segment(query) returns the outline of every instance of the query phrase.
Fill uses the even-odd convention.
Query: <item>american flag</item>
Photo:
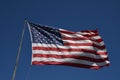
[[[53,28],[55,27],[50,27],[42,25],[40,25],[32,23],[28,23],[28,25],[30,32],[32,44],[32,64],[35,65],[61,65],[77,67],[83,68],[98,69],[103,68],[101,67],[107,66],[110,64],[107,53],[104,43],[97,30],[86,30],[78,32],[75,32],[63,29]]]

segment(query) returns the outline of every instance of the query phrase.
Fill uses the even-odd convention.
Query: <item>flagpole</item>
[[[25,20],[22,32],[20,42],[18,49],[17,57],[16,58],[16,62],[14,66],[13,74],[12,75],[12,79],[10,80],[15,80],[16,73],[18,65],[20,55],[21,51],[22,44],[24,35],[26,24],[27,20],[25,18]]]

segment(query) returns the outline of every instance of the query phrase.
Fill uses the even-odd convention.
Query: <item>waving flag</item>
[[[99,35],[97,30],[87,30],[79,32],[74,32],[62,29],[59,29],[51,27],[41,25],[30,23],[28,23],[29,28],[31,36],[32,46],[32,64],[35,65],[62,65],[78,67],[82,68],[99,69],[105,66],[108,66],[110,62],[109,63],[107,52],[105,48],[104,42],[103,41]]]

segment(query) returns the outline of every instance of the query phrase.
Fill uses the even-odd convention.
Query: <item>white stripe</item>
[[[74,32],[76,33],[74,34],[84,35],[89,34],[87,35],[95,34],[97,33],[91,32],[87,33],[89,32]],[[69,31],[64,29],[59,29],[60,31],[73,32],[74,33],[73,31]]]
[[[81,40],[77,41],[71,40],[63,40],[63,42],[68,43],[79,43],[77,44],[82,43],[93,43],[99,46],[103,46],[104,44],[104,42],[103,41],[98,43],[98,42],[93,41],[89,40]]]
[[[109,56],[107,55],[97,55],[89,53],[79,52],[64,52],[52,51],[38,50],[32,50],[32,53],[35,54],[50,54],[63,55],[76,55],[81,56],[88,57],[96,59],[100,59],[107,58]]]
[[[78,40],[80,41],[76,40],[78,41],[70,40],[63,40],[63,42],[76,43],[94,43],[90,40]]]
[[[74,38],[78,38],[79,37],[84,38],[88,38],[83,35],[75,33],[77,34],[69,34],[61,33],[63,37],[64,36]],[[98,35],[96,36],[91,36],[90,38],[94,39],[95,40],[100,39],[102,38]]]
[[[85,37],[83,35],[77,34],[68,34],[62,33],[61,32],[62,36],[73,37],[73,38],[80,37]]]
[[[76,49],[80,49],[78,48],[83,49],[89,49],[94,50],[92,46],[65,46],[52,44],[44,44],[36,43],[32,43],[33,48],[34,47],[38,46],[43,47],[48,47],[59,48],[70,49],[68,48]]]
[[[31,61],[43,61],[47,62],[48,61],[61,62],[66,62],[75,63],[88,65],[93,66],[103,66],[109,63],[110,63],[110,62],[106,60],[105,62],[96,63],[84,60],[80,60],[71,58],[64,58],[60,59],[54,58],[43,58],[35,57],[31,59],[33,60]]]
[[[74,34],[70,34],[62,33],[61,31],[62,36],[73,37],[73,38],[80,37],[85,37],[83,34],[77,34],[79,33]],[[97,36],[95,35],[90,37],[91,38],[100,39],[101,38],[98,34]],[[88,37],[86,37],[86,38],[87,38]]]
[[[92,38],[96,40],[99,39],[101,39],[101,37],[99,36],[93,36]]]
[[[93,43],[99,46],[104,46],[105,45],[103,41],[98,43],[98,42],[93,41]]]
[[[106,52],[106,49],[99,49],[92,46],[65,46],[52,44],[46,44],[36,43],[32,43],[33,48],[34,47],[39,47],[37,46],[42,47],[47,47],[56,48],[69,49],[84,49],[93,50],[99,52]]]
[[[96,34],[97,33],[91,32],[77,32],[77,34],[86,35]]]

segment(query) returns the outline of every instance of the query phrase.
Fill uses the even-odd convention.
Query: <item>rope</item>
[[[18,66],[19,58],[21,50],[23,40],[25,29],[26,24],[26,20],[25,20],[22,32],[21,37],[21,38],[19,46],[17,55],[16,60],[16,61],[13,72],[12,77],[12,79],[10,80],[15,80],[16,72]]]

